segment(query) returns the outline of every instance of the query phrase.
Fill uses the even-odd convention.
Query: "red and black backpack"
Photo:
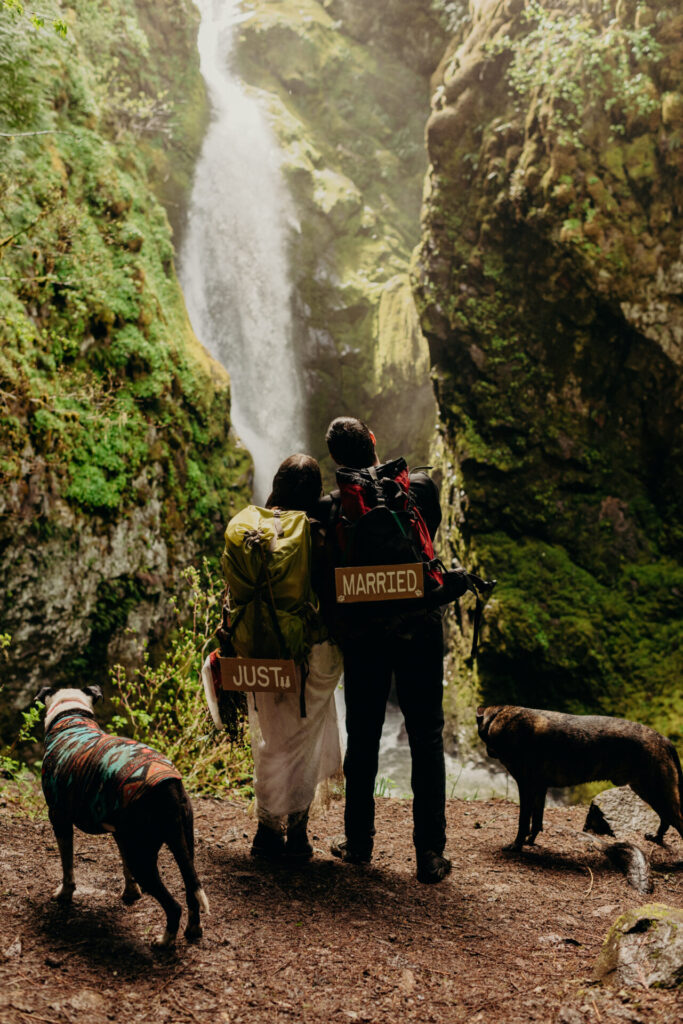
[[[339,553],[338,564],[346,566],[392,565],[417,562],[423,562],[426,592],[435,589],[444,583],[439,560],[435,558],[432,541],[424,519],[410,490],[410,474],[404,458],[398,458],[379,466],[360,469],[340,468],[336,474],[339,491],[338,513],[334,525],[336,546]]]
[[[420,561],[424,568],[425,593],[423,598],[396,602],[364,602],[362,606],[337,607],[337,634],[340,642],[344,635],[368,628],[378,616],[384,620],[399,618],[404,626],[406,617],[434,609],[456,600],[470,590],[476,599],[471,658],[476,655],[480,623],[484,605],[496,584],[496,580],[484,580],[460,567],[448,571],[435,555],[431,536],[411,489],[410,472],[404,458],[400,457],[378,466],[359,469],[339,468],[336,475],[339,493],[333,496],[333,506],[326,535],[334,550],[333,561],[338,566],[397,565]]]

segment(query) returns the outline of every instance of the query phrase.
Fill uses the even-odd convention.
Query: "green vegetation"
[[[251,785],[252,765],[246,725],[246,700],[241,694],[227,694],[221,713],[228,729],[219,735],[211,722],[199,676],[204,660],[217,645],[214,633],[221,617],[222,584],[205,561],[202,573],[190,568],[183,575],[187,593],[182,593],[182,606],[174,602],[177,621],[163,660],[154,668],[146,652],[142,666],[131,673],[120,665],[114,665],[111,675],[113,690],[112,703],[117,711],[111,721],[111,730],[151,745],[171,760],[181,773],[188,789],[194,793],[222,795],[229,791],[244,796],[254,795]],[[138,639],[144,645],[145,637]]]
[[[4,743],[0,738],[0,795],[22,809],[23,813],[33,818],[44,814],[45,810],[41,795],[38,788],[35,770],[40,767],[39,763],[30,767],[26,762],[22,753],[27,744],[37,743],[36,732],[44,705],[34,702],[22,715],[22,724],[13,740],[9,743]],[[6,633],[0,633],[0,664],[6,663],[8,658],[7,652],[11,645],[11,636]],[[0,681],[0,697],[5,688]]]
[[[17,11],[4,14],[2,42],[14,55],[0,66],[0,106],[4,112],[0,145],[0,185],[6,234],[1,247],[0,311],[3,348],[1,364],[4,409],[0,419],[3,486],[19,475],[27,444],[44,471],[56,475],[65,498],[92,513],[120,514],[139,500],[135,483],[150,466],[150,454],[171,486],[169,497],[190,528],[212,535],[212,518],[223,514],[222,494],[246,464],[243,455],[224,456],[226,444],[226,389],[193,340],[173,271],[174,252],[165,211],[150,192],[145,139],[174,131],[163,92],[133,91],[134,71],[149,58],[149,41],[135,19],[133,4],[112,5],[104,12],[86,3],[75,7],[76,18],[67,40],[27,28]],[[207,471],[198,474],[184,454],[194,448]],[[96,68],[87,58],[95,50],[99,59]]]
[[[683,590],[683,567],[666,557],[653,563],[624,565],[616,578],[607,585],[571,561],[565,549],[527,538],[516,540],[501,534],[478,536],[478,554],[486,566],[494,566],[501,579],[487,614],[487,636],[479,659],[487,702],[548,706],[579,714],[586,709],[644,721],[683,744],[683,693],[672,681],[680,678],[683,660],[677,637],[680,631],[679,595]]]
[[[197,13],[190,0],[171,0],[160,9],[149,0],[110,0],[102,5],[76,0],[67,9],[52,0],[41,5],[37,20],[17,2],[0,7],[0,508],[0,565],[8,583],[0,598],[0,617],[17,639],[6,674],[12,691],[31,684],[19,667],[30,651],[33,675],[44,658],[57,679],[80,682],[82,673],[106,674],[107,643],[141,601],[158,602],[160,593],[174,590],[181,568],[202,553],[217,554],[226,517],[249,497],[250,459],[231,434],[229,380],[194,338],[175,274],[172,230],[161,198],[172,212],[186,192],[207,116],[196,48]],[[43,611],[27,630],[27,607]],[[66,33],[50,25],[64,21]]]
[[[214,633],[220,619],[222,583],[205,560],[202,572],[191,568],[183,572],[183,585],[174,606],[176,623],[163,656],[156,666],[152,664],[145,635],[135,636],[135,642],[145,651],[141,667],[130,671],[120,665],[113,666],[110,675],[114,713],[107,727],[109,731],[148,744],[169,758],[183,775],[184,783],[191,793],[220,796],[228,792],[245,797],[252,797],[252,763],[248,737],[245,698],[238,694],[226,694],[221,707],[226,729],[222,734],[216,731],[209,715],[200,678],[201,668],[206,657],[217,645]],[[37,733],[44,709],[42,704],[33,703],[22,715],[23,724],[12,742],[0,748],[0,794],[20,811],[34,817],[45,811],[36,773],[42,765],[31,754],[39,740]],[[3,633],[0,637],[0,657],[5,656],[10,644],[10,636]]]
[[[485,47],[488,53],[511,53],[507,78],[519,111],[527,117],[536,113],[547,118],[547,132],[556,133],[559,144],[579,146],[587,140],[588,124],[601,108],[610,118],[610,132],[623,135],[632,119],[648,119],[659,110],[659,99],[647,76],[662,58],[663,52],[654,35],[651,24],[624,24],[616,16],[612,0],[602,0],[597,20],[594,7],[571,12],[547,7],[536,0],[531,0],[522,13],[523,35],[514,40],[509,36],[497,38]]]

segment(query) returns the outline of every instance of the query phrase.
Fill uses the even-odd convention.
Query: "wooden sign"
[[[338,603],[350,603],[410,599],[420,598],[424,596],[423,563],[410,563],[397,565],[352,567],[335,568],[336,599]]]
[[[220,658],[221,680],[221,689],[245,692],[256,692],[299,693],[300,674],[293,660],[274,659]]]

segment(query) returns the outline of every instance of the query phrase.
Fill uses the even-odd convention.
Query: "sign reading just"
[[[293,661],[277,659],[220,658],[221,678],[222,689],[246,692],[260,692],[299,693],[299,673]]]
[[[422,598],[424,594],[423,563],[409,563],[408,564],[362,567],[344,567],[335,569],[336,598],[338,603],[348,603]]]

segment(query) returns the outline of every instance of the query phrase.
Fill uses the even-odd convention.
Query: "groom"
[[[400,616],[369,612],[342,634],[346,711],[347,749],[343,767],[346,780],[345,834],[332,843],[331,852],[346,863],[363,864],[371,861],[374,834],[374,791],[381,733],[393,676],[410,743],[412,767],[414,838],[418,881],[438,884],[449,872],[452,864],[443,854],[445,843],[445,770],[443,744],[443,637],[440,611],[416,610]],[[330,454],[338,468],[383,472],[377,455],[375,437],[364,422],[350,416],[333,419],[325,435]],[[438,489],[427,473],[421,472],[410,475],[410,491],[432,539],[442,519]],[[331,546],[337,545],[335,526],[341,514],[341,496],[337,490],[321,499],[320,518],[327,525]],[[335,563],[341,565],[341,553],[337,549]]]

